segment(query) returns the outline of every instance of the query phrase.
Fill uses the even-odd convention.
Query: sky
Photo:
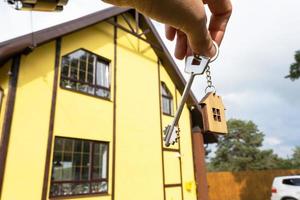
[[[291,157],[292,150],[296,145],[300,145],[300,80],[293,82],[284,78],[288,73],[290,64],[294,62],[294,55],[296,50],[300,50],[300,17],[299,12],[300,0],[232,0],[234,10],[224,39],[220,48],[219,58],[211,65],[212,79],[218,94],[222,96],[226,109],[226,115],[228,119],[233,118],[248,120],[252,120],[265,135],[264,149],[273,149],[280,157]],[[64,11],[59,13],[49,13],[16,11],[0,0],[0,22],[1,26],[0,33],[0,42],[34,31],[77,18],[100,10],[110,6],[98,0],[79,0],[70,0]],[[193,85],[193,91],[199,100],[205,95],[204,90],[206,86],[205,77],[197,77]],[[154,21],[156,27],[172,55],[174,51],[174,44],[164,38],[164,25]],[[185,65],[183,61],[179,61],[174,58],[182,72]]]

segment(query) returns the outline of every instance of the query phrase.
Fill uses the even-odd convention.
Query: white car
[[[273,181],[272,189],[272,193],[271,200],[300,200],[300,175],[298,176],[289,176],[275,177]]]

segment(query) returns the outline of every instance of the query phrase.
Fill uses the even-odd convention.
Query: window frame
[[[282,180],[282,184],[292,186],[300,187],[300,178],[286,178],[288,179],[284,179]]]
[[[173,96],[166,84],[165,82],[161,81],[160,83],[160,87],[163,88],[165,88],[166,92],[170,95],[168,96],[163,94],[162,89],[161,92],[161,101],[162,113],[165,115],[173,117],[174,115],[174,103]],[[163,100],[166,99],[169,101],[169,106],[168,111],[169,109],[170,113],[165,112],[164,109]]]
[[[109,153],[110,143],[107,141],[103,141],[93,140],[78,138],[65,137],[59,136],[55,136],[54,141],[54,145],[52,153],[51,171],[50,178],[53,174],[54,165],[53,167],[55,149],[55,145],[56,139],[65,139],[81,141],[89,142],[89,145],[91,145],[89,152],[89,158],[90,164],[88,170],[89,168],[89,176],[88,180],[66,180],[54,181],[53,182],[52,177],[50,182],[49,193],[49,198],[51,199],[64,198],[69,198],[85,196],[97,196],[108,195],[109,189],[109,165],[110,151]],[[106,171],[106,175],[105,173],[106,178],[95,179],[91,178],[93,177],[93,173],[94,165],[93,167],[94,161],[94,144],[103,144],[107,145],[107,156]],[[84,183],[89,185],[89,193],[80,194],[56,195],[52,195],[51,192],[52,185],[57,184],[62,184],[65,183],[80,183],[84,184]],[[91,190],[91,185],[92,183],[96,183],[99,182],[106,182],[107,186],[107,191],[103,192],[98,192],[92,193]]]
[[[66,54],[62,56],[61,55],[60,68],[60,88],[66,90],[93,97],[98,98],[109,101],[111,101],[112,94],[111,87],[112,74],[111,64],[111,60],[100,55],[96,53],[81,47]],[[109,73],[108,77],[108,81],[109,87],[108,88],[95,84],[93,84],[75,79],[62,75],[62,67],[63,58],[80,50],[81,50],[96,56],[99,60],[106,63],[108,67],[108,73]],[[106,91],[109,92],[109,97],[99,96],[94,93],[95,94],[89,94],[91,93],[81,91],[73,88],[68,88],[62,85],[62,80],[71,81],[77,83],[81,83],[89,86],[94,88],[95,89],[101,89]]]

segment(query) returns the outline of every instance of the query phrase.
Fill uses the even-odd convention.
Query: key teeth
[[[171,145],[176,145],[174,144],[178,143],[180,136],[179,138],[180,128],[176,126],[175,128],[174,126],[176,137],[170,140],[168,144],[166,143],[167,137],[168,129],[170,129],[171,125],[167,125],[164,129],[164,131],[163,129],[164,135],[163,139],[165,142],[165,146],[168,147]]]

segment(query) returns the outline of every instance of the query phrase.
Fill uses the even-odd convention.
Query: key
[[[164,132],[164,138],[165,146],[169,147],[172,143],[173,146],[176,142],[178,142],[179,137],[179,133],[180,131],[178,125],[179,120],[185,104],[189,95],[193,81],[196,75],[201,75],[205,72],[207,67],[209,63],[214,61],[217,57],[219,53],[218,45],[214,42],[214,45],[216,49],[216,55],[212,58],[207,57],[203,56],[198,56],[196,55],[187,57],[186,62],[185,72],[189,73],[190,75],[189,79],[184,89],[183,95],[178,108],[175,115],[174,119],[172,123],[165,127]]]
[[[186,85],[178,108],[175,115],[173,122],[169,125],[165,127],[164,133],[165,137],[164,136],[165,145],[169,147],[171,143],[173,145],[178,141],[179,137],[179,132],[178,123],[183,109],[186,102],[191,89],[192,84],[195,76],[198,75],[203,74],[209,62],[209,58],[205,57],[201,57],[191,56],[187,58],[186,63],[186,67],[185,71],[189,73],[190,73],[190,77]]]

